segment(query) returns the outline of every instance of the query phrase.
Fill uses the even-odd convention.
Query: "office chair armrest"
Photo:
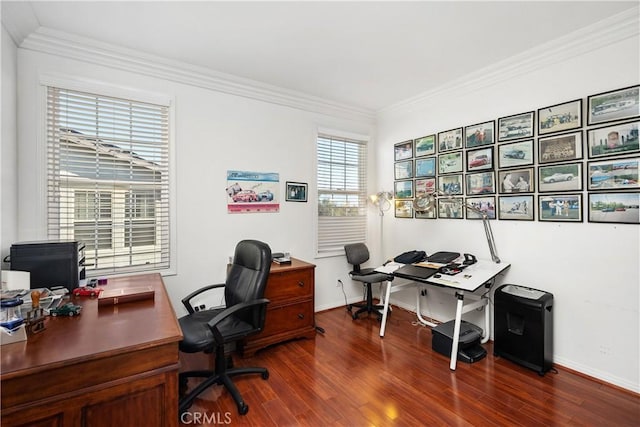
[[[230,316],[240,311],[250,309],[256,306],[264,305],[265,309],[270,300],[263,298],[259,299],[240,303],[226,309],[217,315],[212,319],[208,323],[209,328],[211,329],[217,342],[220,344],[224,341],[217,327],[218,323]]]
[[[209,290],[223,287],[226,285],[223,283],[219,284],[208,285],[199,289],[184,297],[181,301],[189,313],[194,313],[195,311],[190,302],[191,299]]]

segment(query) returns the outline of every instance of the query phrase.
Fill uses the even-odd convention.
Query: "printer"
[[[458,350],[458,360],[467,363],[473,363],[480,360],[486,356],[486,351],[480,344],[482,337],[482,329],[475,325],[466,321],[462,320],[460,328]],[[450,358],[451,353],[455,320],[448,321],[432,328],[432,349],[437,352]]]

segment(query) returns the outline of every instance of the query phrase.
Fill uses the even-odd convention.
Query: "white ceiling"
[[[428,91],[469,74],[638,5],[638,1],[619,2],[611,1],[494,2],[478,1],[347,2],[337,1],[258,2],[238,1],[72,2],[45,1],[41,2],[22,2],[30,5],[31,27],[41,26],[167,58],[367,110],[376,111]],[[5,27],[12,28],[19,24],[15,22]]]

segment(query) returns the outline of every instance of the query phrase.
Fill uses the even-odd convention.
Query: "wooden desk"
[[[83,306],[81,316],[48,318],[45,332],[28,337],[26,342],[9,344],[1,346],[0,367],[2,426],[28,425],[49,426],[174,426],[178,424],[178,345],[182,336],[177,320],[160,275],[149,274],[110,279],[106,288],[153,286],[156,299],[98,308],[97,300],[84,297],[72,298],[72,302]]]

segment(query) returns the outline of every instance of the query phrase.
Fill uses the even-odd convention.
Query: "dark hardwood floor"
[[[227,391],[218,385],[201,396],[184,416],[182,425],[318,426],[497,426],[640,426],[640,395],[601,383],[564,369],[541,376],[510,361],[493,356],[491,342],[485,345],[488,353],[486,358],[473,364],[458,363],[456,372],[450,371],[448,358],[431,350],[431,329],[412,325],[416,315],[412,313],[395,307],[388,321],[385,338],[379,338],[379,322],[373,317],[353,320],[343,307],[316,314],[316,323],[327,331],[312,340],[296,340],[259,351],[255,356],[245,359],[234,357],[235,366],[264,366],[270,370],[270,378],[265,381],[258,374],[233,379],[250,408],[247,415],[241,417]],[[182,370],[202,368],[209,363],[206,357],[199,355],[181,355]],[[190,387],[198,380],[191,380]]]

